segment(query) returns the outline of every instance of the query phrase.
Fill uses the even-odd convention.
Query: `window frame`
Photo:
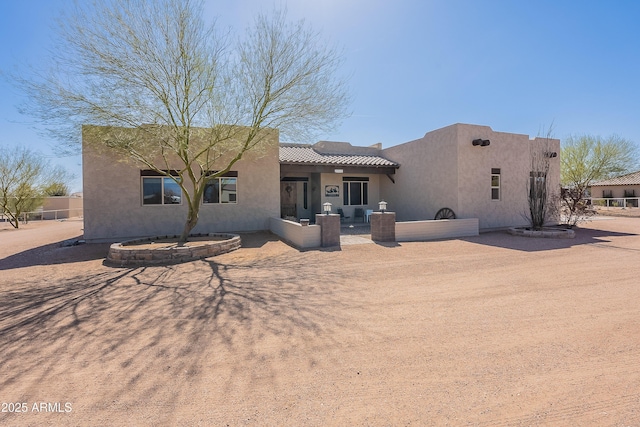
[[[369,192],[369,177],[342,177],[343,189],[343,206],[368,206]],[[359,183],[359,191],[360,195],[359,199],[360,203],[352,203],[352,185],[357,186]]]
[[[182,199],[183,201],[182,189],[179,185],[179,171],[175,170],[166,170],[164,174],[154,170],[140,170],[140,186],[141,206],[179,206],[183,204]],[[145,181],[150,179],[160,179],[160,203],[145,203]],[[180,191],[179,197],[180,201],[176,203],[166,203],[165,186],[165,180],[172,180],[178,187]]]
[[[202,196],[202,205],[234,205],[238,204],[238,171],[229,171],[219,176],[213,177],[208,179]],[[221,181],[226,179],[231,180],[235,180],[235,190],[232,194],[234,195],[234,201],[223,201],[223,187]],[[207,201],[205,197],[207,192],[207,188],[211,186],[218,189],[217,201]],[[216,171],[208,171],[206,174],[207,176],[216,174]]]
[[[501,201],[502,197],[501,184],[501,168],[491,168],[491,179],[490,183],[491,197],[491,201]],[[494,179],[497,178],[497,185],[494,185]],[[497,191],[497,197],[494,197],[494,191]]]

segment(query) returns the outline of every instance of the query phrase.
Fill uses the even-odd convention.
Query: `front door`
[[[285,219],[297,220],[297,182],[291,181],[286,182],[281,182],[281,191],[280,195],[281,203],[281,217]]]

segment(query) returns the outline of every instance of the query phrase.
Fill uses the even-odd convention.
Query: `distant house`
[[[44,199],[42,209],[42,214],[44,219],[63,219],[83,216],[83,198],[81,193],[75,193],[69,196],[49,196]]]
[[[629,206],[638,207],[638,199],[640,196],[640,171],[596,182],[591,185],[590,192],[593,199],[618,199],[615,203],[621,207],[625,207]],[[624,203],[623,199],[631,199]],[[608,200],[605,202],[610,204]]]
[[[397,221],[433,219],[440,210],[446,208],[458,218],[479,218],[480,229],[491,229],[526,224],[527,186],[531,179],[531,144],[546,143],[550,167],[547,179],[552,188],[559,188],[559,140],[530,139],[527,135],[497,132],[486,126],[455,124],[429,133],[419,139],[383,149],[379,143],[368,147],[357,147],[345,142],[322,141],[315,144],[280,143],[275,131],[266,151],[258,156],[250,153],[238,162],[225,181],[211,186],[212,195],[205,193],[199,222],[194,232],[269,230],[269,218],[276,217],[297,220],[308,218],[313,222],[325,202],[331,202],[334,214],[340,209],[350,221],[366,221],[366,213],[377,210],[380,200],[388,201],[388,210],[396,212]],[[90,143],[91,133],[83,132],[83,159],[85,239],[89,241],[112,241],[141,236],[180,233],[186,217],[186,207],[170,178],[162,178],[140,166],[115,158],[107,152],[98,152]]]

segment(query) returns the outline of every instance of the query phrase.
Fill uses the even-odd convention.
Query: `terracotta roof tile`
[[[320,153],[311,146],[295,145],[287,145],[281,144],[279,151],[280,162],[288,164],[305,164],[324,165],[347,166],[373,166],[396,167],[399,165],[381,156],[371,155],[345,154],[328,154]]]
[[[624,185],[640,185],[640,171],[632,173],[600,181],[592,183],[592,186],[601,186]]]

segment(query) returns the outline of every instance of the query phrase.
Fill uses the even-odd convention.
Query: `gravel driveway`
[[[345,245],[340,249],[297,251],[266,233],[245,234],[241,250],[201,261],[165,267],[113,268],[102,265],[108,245],[60,246],[57,242],[81,237],[81,221],[33,223],[21,231],[0,230],[0,425],[160,426],[187,425],[313,425],[470,425],[477,426],[582,425],[615,426],[640,425],[640,218],[597,219],[578,230],[576,239],[529,239],[498,232],[456,240],[394,244]]]

